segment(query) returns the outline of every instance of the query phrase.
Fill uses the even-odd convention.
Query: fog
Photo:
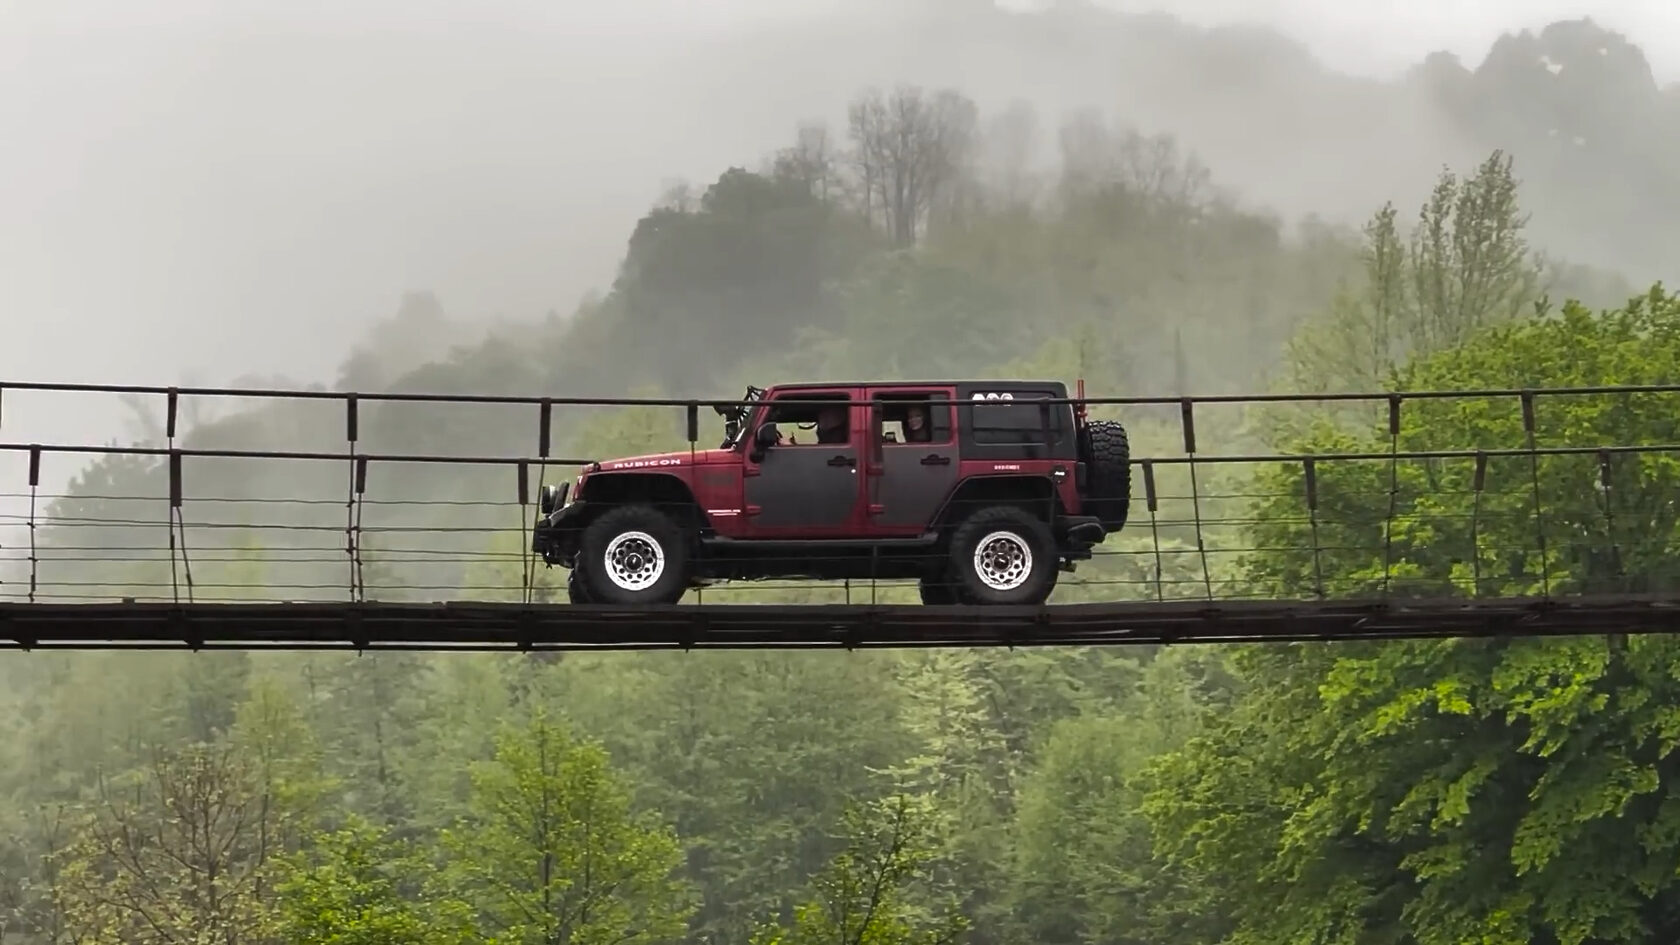
[[[1089,104],[1112,109],[1150,130],[1178,133],[1207,157],[1219,181],[1289,214],[1311,211],[1354,221],[1383,198],[1424,188],[1441,161],[1479,157],[1451,140],[1425,103],[1374,111],[1363,82],[1318,89],[1308,108],[1282,73],[1267,87],[1237,89],[1201,64],[1174,61],[1145,30],[1123,47],[996,22],[953,36],[936,30],[975,0],[899,2],[615,0],[611,3],[294,2],[60,0],[0,5],[0,312],[0,379],[219,384],[251,373],[326,383],[365,321],[390,314],[404,289],[432,288],[455,318],[531,317],[570,310],[584,293],[608,285],[633,221],[674,177],[703,181],[784,143],[802,117],[842,118],[845,101],[863,85],[904,80],[958,85],[992,109],[1022,98],[1053,114]],[[1633,35],[1666,81],[1680,64],[1680,14],[1654,1],[1479,3],[1470,14],[1443,1],[1356,5],[1300,0],[1124,2],[1122,10],[1165,9],[1205,25],[1254,21],[1287,29],[1332,68],[1385,78],[1438,47],[1475,63],[1501,29],[1541,26],[1559,16],[1586,14]],[[7,407],[4,440],[93,441],[116,434],[115,417],[96,410],[30,410]]]
[[[1328,68],[1357,75],[1391,77],[1407,69],[1432,51],[1447,50],[1468,63],[1478,62],[1501,33],[1526,28],[1536,29],[1552,21],[1589,16],[1604,27],[1629,35],[1643,48],[1661,80],[1680,81],[1680,7],[1666,0],[1483,0],[1471,4],[1454,0],[1367,0],[1345,3],[1314,0],[1115,0],[1106,5],[1129,12],[1168,11],[1202,27],[1244,22],[1273,27],[1305,43]],[[1036,5],[1032,0],[1013,4],[1027,9]]]

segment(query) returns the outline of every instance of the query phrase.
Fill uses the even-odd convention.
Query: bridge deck
[[[273,603],[166,603],[0,604],[0,648],[496,649],[828,648],[1033,645],[1097,645],[1559,635],[1680,632],[1680,596],[1604,596],[1561,599],[1453,599],[1341,601],[1185,601],[1073,604],[1039,607],[948,607],[901,605],[684,605],[643,609],[485,602],[295,604]]]

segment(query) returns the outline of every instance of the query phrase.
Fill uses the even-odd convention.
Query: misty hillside
[[[1415,71],[1410,81],[1426,89],[1467,140],[1521,154],[1535,212],[1536,235],[1557,252],[1585,262],[1614,267],[1638,279],[1675,278],[1676,268],[1669,244],[1676,212],[1680,210],[1679,165],[1671,157],[1680,147],[1680,82],[1660,89],[1634,38],[1622,37],[1584,20],[1554,23],[1536,34],[1527,32],[1502,38],[1473,70],[1445,56],[1434,56]]]
[[[1680,198],[1680,167],[1670,157],[1680,145],[1680,83],[1661,90],[1637,42],[1582,19],[1506,34],[1479,63],[1462,64],[1446,53],[1430,57],[1399,83],[1344,76],[1321,67],[1304,46],[1267,29],[1195,28],[1163,15],[1124,15],[1070,2],[1046,13],[978,15],[970,4],[959,17],[942,7],[904,34],[906,41],[941,35],[941,56],[913,70],[917,81],[957,85],[987,103],[1024,99],[1044,108],[1098,106],[1147,131],[1171,133],[1205,161],[1219,179],[1249,200],[1292,216],[1313,213],[1352,223],[1386,198],[1408,205],[1421,198],[1441,163],[1461,166],[1498,147],[1514,153],[1523,168],[1536,243],[1563,257],[1620,270],[1637,282],[1674,275],[1673,257],[1664,248]],[[895,58],[890,34],[875,53],[883,63]],[[861,80],[838,69],[824,78]]]
[[[724,102],[739,97],[725,76],[774,75],[775,104],[730,111],[743,136],[771,142],[754,161],[741,152],[728,165],[766,170],[775,156],[803,146],[782,116],[821,130],[836,172],[845,172],[849,107],[869,91],[909,83],[957,92],[975,107],[975,180],[994,200],[975,211],[1005,241],[1012,201],[1077,217],[1067,186],[1083,147],[1129,150],[1116,174],[1137,185],[1177,187],[1180,207],[1223,214],[1222,237],[1244,245],[1177,247],[1176,261],[1163,267],[1146,260],[1163,249],[1154,219],[1135,226],[1148,248],[1123,241],[1088,263],[1112,270],[1106,284],[1066,285],[1000,300],[986,281],[1002,276],[973,239],[937,233],[921,247],[931,262],[968,270],[967,304],[946,295],[930,305],[1000,304],[1037,330],[1090,318],[1103,323],[1112,382],[1135,394],[1261,386],[1282,339],[1325,302],[1348,271],[1357,226],[1386,201],[1411,217],[1444,166],[1463,172],[1497,148],[1515,157],[1530,245],[1561,265],[1558,289],[1596,303],[1616,301],[1628,286],[1673,274],[1667,245],[1680,195],[1680,165],[1664,160],[1669,140],[1680,142],[1680,85],[1661,92],[1637,44],[1581,19],[1505,36],[1473,70],[1437,54],[1396,84],[1352,78],[1321,69],[1304,47],[1266,29],[1197,29],[1165,15],[1125,15],[1072,3],[1041,13],[1006,13],[976,3],[905,6],[887,31],[876,23],[823,32],[803,22],[706,51],[736,65],[727,74],[704,71],[697,90]],[[794,251],[772,229],[747,239],[759,261],[739,260],[704,276],[725,292],[712,316],[681,319],[708,338],[661,334],[681,355],[638,354],[635,365],[600,359],[597,343],[617,330],[643,332],[637,314],[703,305],[686,276],[678,298],[652,298],[640,284],[656,212],[636,225],[607,295],[581,309],[554,358],[533,377],[547,390],[590,394],[632,377],[668,392],[710,393],[738,356],[767,341],[762,324],[749,339],[717,336],[755,304],[776,309],[775,345],[791,344],[806,321],[818,332],[849,336],[836,285],[883,275],[853,235],[814,236],[806,296],[754,300],[754,272],[786,274],[776,254]],[[994,336],[972,355],[944,365],[952,370],[987,370],[1037,346],[1043,338]],[[677,189],[700,220],[730,215],[700,195],[732,179],[713,170]],[[1245,298],[1208,296],[1222,253],[1248,270]],[[1276,291],[1252,292],[1256,252],[1281,254],[1261,269],[1282,280]],[[1040,269],[1020,245],[1008,245],[1009,268]],[[1167,320],[1145,314],[1163,291],[1174,297]],[[858,365],[903,367],[882,348]],[[693,360],[695,350],[730,352],[723,363]],[[377,376],[350,372],[341,381],[377,386]],[[451,312],[471,323],[472,307],[449,298]],[[1249,326],[1241,336],[1224,331],[1227,316]],[[793,72],[777,66],[791,58],[809,66]],[[919,312],[936,334],[940,324],[932,312]],[[442,339],[431,329],[406,336]]]
[[[782,146],[796,122],[820,118],[841,129],[847,101],[861,88],[903,82],[960,89],[991,114],[1022,100],[1040,117],[1035,162],[1054,164],[1054,130],[1066,115],[1090,107],[1149,134],[1171,134],[1249,206],[1355,225],[1385,199],[1415,206],[1442,164],[1466,167],[1497,145],[1513,150],[1528,183],[1536,243],[1575,260],[1619,269],[1638,283],[1664,274],[1665,221],[1672,218],[1675,93],[1658,93],[1636,49],[1640,37],[1592,39],[1590,26],[1557,26],[1530,40],[1510,39],[1468,70],[1437,61],[1397,84],[1352,78],[1322,69],[1300,45],[1264,29],[1194,29],[1165,16],[1130,16],[1067,2],[1045,13],[1005,13],[982,1],[843,5],[684,35],[654,23],[633,33],[594,30],[522,0],[502,0],[464,23],[420,18],[396,26],[365,8],[319,17],[314,9],[145,18],[144,29],[89,32],[45,8],[18,11],[0,46],[21,80],[0,88],[0,116],[19,133],[0,154],[0,196],[13,211],[0,220],[0,307],[32,315],[0,358],[7,376],[223,381],[248,372],[329,379],[345,346],[404,289],[429,289],[466,321],[570,312],[580,297],[611,282],[632,223],[673,177],[704,185],[724,169]],[[98,325],[107,344],[91,351],[77,343],[77,325]],[[1555,45],[1554,63],[1573,62],[1554,74],[1539,58]],[[60,418],[96,437],[89,419]]]

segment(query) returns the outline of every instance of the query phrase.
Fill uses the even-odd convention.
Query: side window
[[[876,433],[885,445],[910,445],[923,446],[949,444],[954,436],[951,418],[950,395],[943,391],[929,392],[897,392],[879,393],[873,399],[879,408],[880,428]],[[931,405],[929,401],[946,401]]]
[[[1065,406],[1034,403],[1047,398],[1046,394],[1030,392],[1007,392],[1000,394],[974,394],[970,403],[963,408],[970,416],[974,443],[990,445],[1039,445],[1060,443],[1065,431],[1064,416]]]
[[[789,391],[780,395],[766,407],[765,423],[776,423],[784,446],[793,447],[846,444],[851,440],[849,392],[809,391]]]

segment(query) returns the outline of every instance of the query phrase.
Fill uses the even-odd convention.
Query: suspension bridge
[[[1680,569],[1668,564],[1676,531],[1680,444],[1647,437],[1637,418],[1680,416],[1680,386],[1397,393],[1080,399],[1093,414],[1122,419],[1133,433],[1131,521],[1059,582],[1047,605],[1028,607],[931,606],[918,603],[914,581],[744,582],[695,589],[678,605],[635,608],[566,604],[563,570],[548,568],[529,551],[539,492],[602,457],[715,446],[702,419],[734,401],[385,393],[0,382],[0,648],[571,649],[1089,645],[1667,632],[1680,631]],[[152,424],[127,445],[53,442],[38,432],[97,401],[132,406]],[[1289,423],[1335,425],[1317,452],[1275,452]]]

